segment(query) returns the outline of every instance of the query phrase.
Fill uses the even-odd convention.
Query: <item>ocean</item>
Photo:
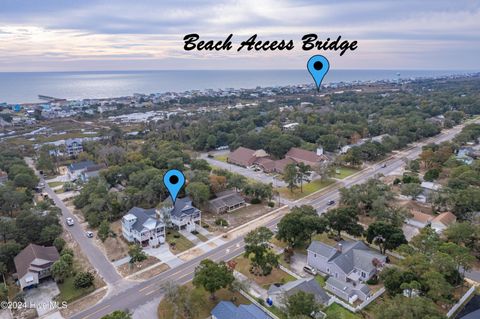
[[[36,72],[0,73],[0,102],[15,103],[24,103],[39,102],[38,95],[52,96],[57,98],[74,99],[116,97],[132,95],[136,93],[151,94],[149,93],[179,92],[196,89],[253,88],[257,87],[293,85],[297,84],[314,83],[307,70],[222,70],[166,71],[108,71],[86,72]],[[332,70],[326,76],[323,83],[377,80],[403,78],[432,77],[466,73],[461,71],[397,70]]]

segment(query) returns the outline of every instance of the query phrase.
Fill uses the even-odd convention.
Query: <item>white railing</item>
[[[462,297],[449,311],[447,314],[447,318],[451,318],[457,311],[465,302],[475,291],[475,286],[472,286]]]

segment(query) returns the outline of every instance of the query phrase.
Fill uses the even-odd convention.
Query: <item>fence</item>
[[[447,318],[451,318],[457,311],[465,302],[475,291],[475,286],[472,286],[462,297],[449,311],[447,314]]]
[[[263,311],[269,315],[271,317],[275,319],[279,319],[279,317],[274,314],[267,309],[267,308],[262,305],[254,298],[247,293],[242,290],[239,290],[240,294],[241,294],[251,302],[258,307]]]
[[[279,267],[280,269],[297,279],[302,279],[302,277],[297,274],[294,272],[293,272],[289,269],[280,264]]]

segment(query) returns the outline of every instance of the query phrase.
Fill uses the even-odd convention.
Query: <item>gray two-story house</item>
[[[366,300],[370,295],[370,291],[363,283],[376,274],[386,261],[386,257],[372,250],[364,243],[360,241],[340,241],[335,248],[319,241],[313,241],[308,248],[307,264],[321,272],[330,276],[325,288],[343,299],[350,301],[357,299]]]
[[[143,246],[150,246],[155,247],[165,242],[166,235],[165,232],[165,224],[160,217],[159,213],[155,208],[149,209],[145,209],[137,207],[133,207],[122,219],[122,233],[124,238],[128,241],[133,243],[137,243]]]
[[[163,204],[163,206],[160,211],[163,216],[169,216],[165,219],[169,219],[169,223],[175,228],[179,230],[185,230],[191,232],[196,230],[196,225],[201,223],[201,211],[197,208],[193,206],[192,201],[189,196],[184,198],[179,198],[175,201],[175,205],[173,205],[171,199],[167,199]]]

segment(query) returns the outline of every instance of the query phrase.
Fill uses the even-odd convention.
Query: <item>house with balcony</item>
[[[18,283],[21,289],[35,287],[39,284],[41,280],[50,277],[51,273],[50,269],[54,262],[58,260],[60,256],[56,248],[52,246],[47,247],[34,244],[30,244],[22,250],[18,255],[14,257],[14,262],[17,273]]]
[[[165,225],[159,211],[154,208],[150,209],[145,209],[137,207],[133,207],[122,219],[122,233],[124,238],[129,242],[139,244],[144,247],[147,246],[156,247],[165,242],[166,235],[165,230]]]
[[[173,204],[170,198],[165,201],[161,210],[161,214],[167,217],[173,227],[179,230],[185,230],[191,232],[196,230],[196,225],[201,223],[201,211],[197,208],[193,206],[192,201],[189,196],[184,198],[178,198],[175,202],[175,204]]]

